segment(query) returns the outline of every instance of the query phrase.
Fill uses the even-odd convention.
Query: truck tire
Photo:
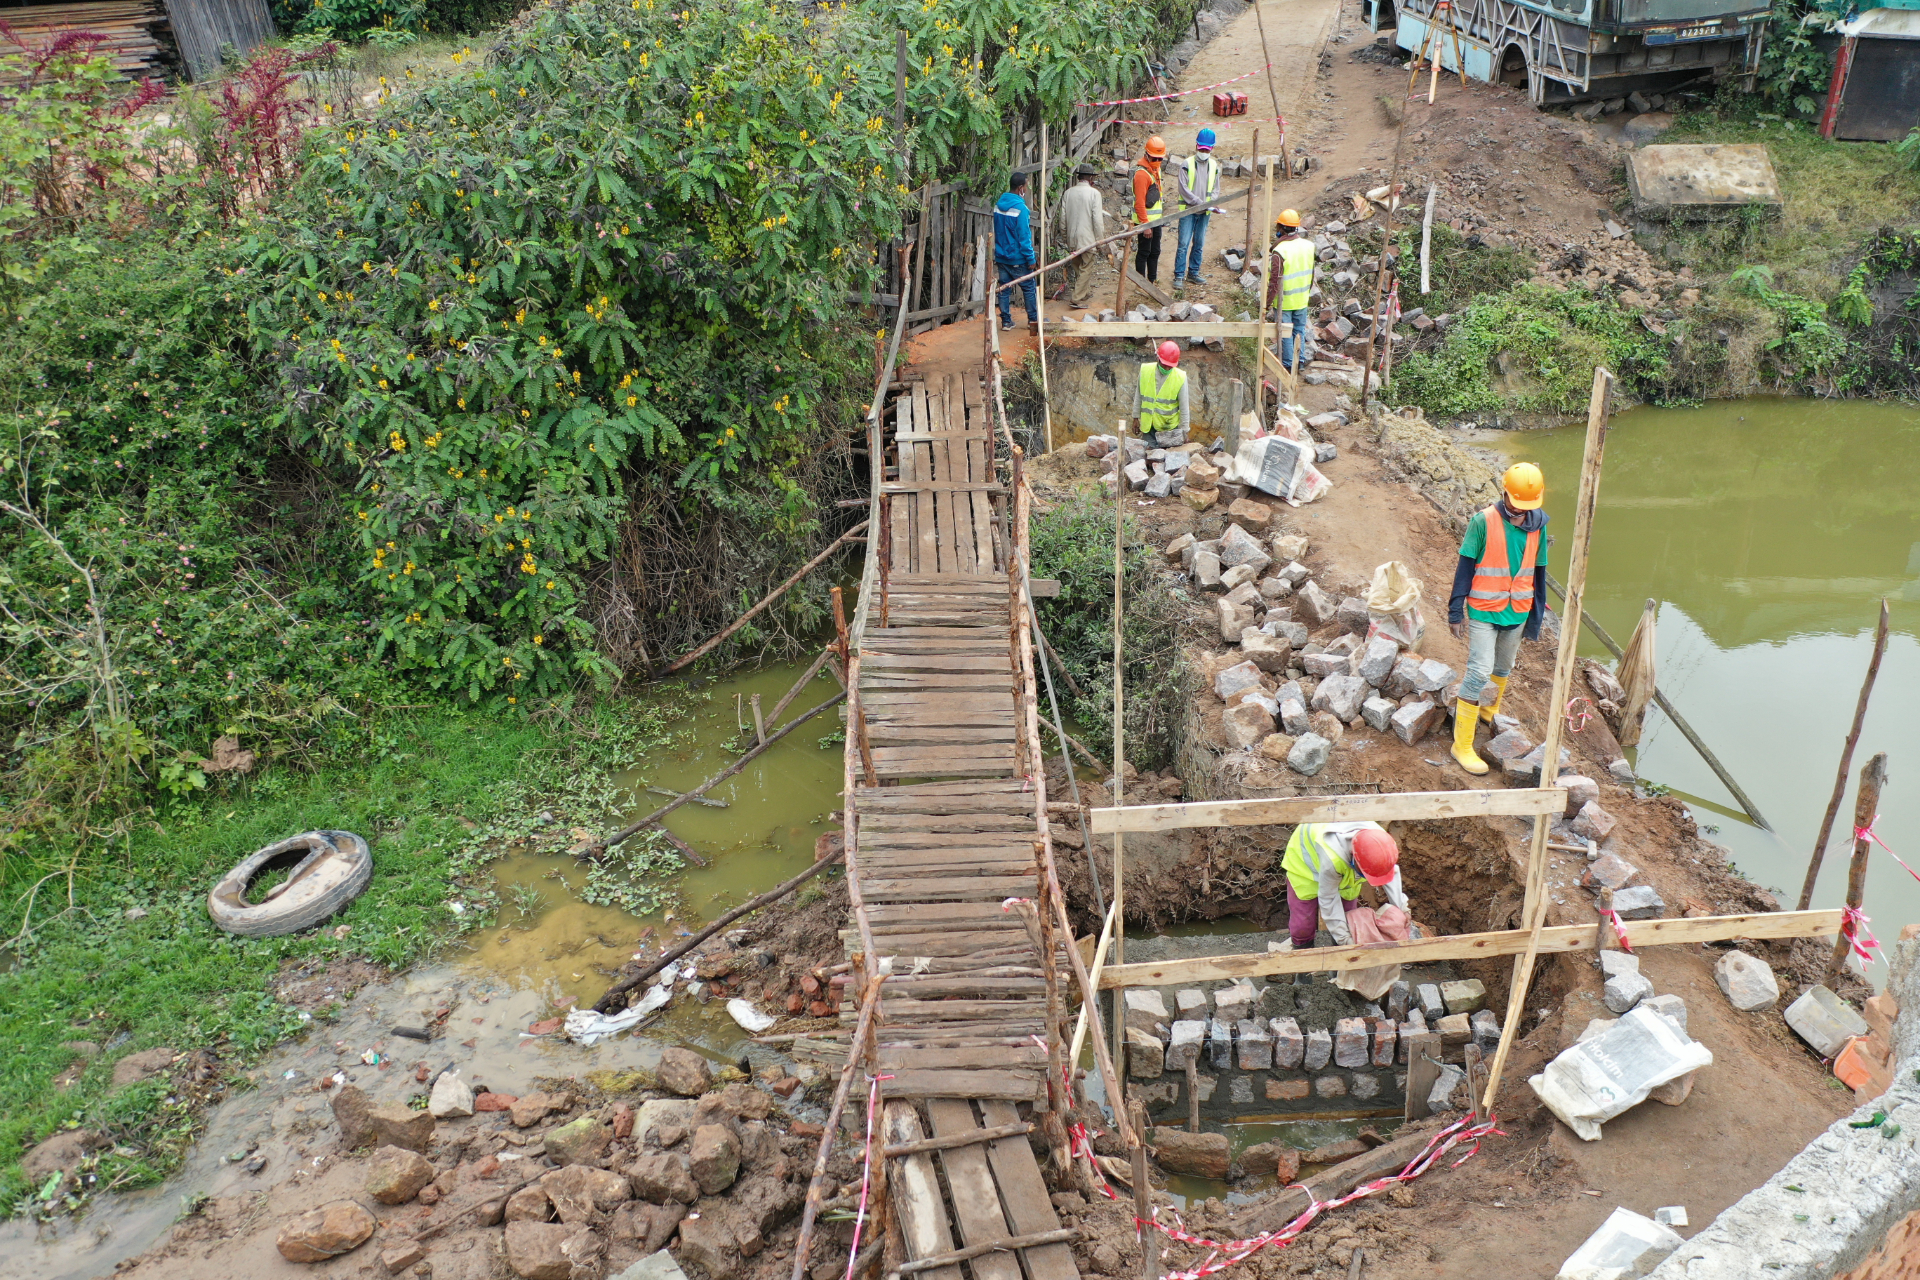
[[[223,877],[209,894],[207,905],[210,918],[222,930],[242,937],[276,937],[310,928],[333,915],[366,890],[372,872],[371,859],[365,840],[353,833],[335,830],[306,832],[256,851]],[[258,904],[246,901],[248,886],[268,865],[305,853],[287,879]]]

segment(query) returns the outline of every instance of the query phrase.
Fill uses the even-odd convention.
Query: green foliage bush
[[[1474,302],[1461,313],[1438,351],[1413,354],[1396,363],[1390,392],[1396,403],[1417,404],[1434,416],[1455,416],[1507,409],[1547,413],[1571,413],[1583,410],[1590,396],[1593,366],[1605,364],[1630,389],[1654,399],[1667,367],[1664,343],[1640,325],[1638,317],[1603,297],[1527,284]]]
[[[1114,511],[1110,504],[1090,494],[1079,494],[1044,512],[1036,510],[1030,527],[1033,575],[1060,581],[1059,597],[1034,601],[1042,629],[1084,692],[1074,697],[1063,683],[1058,688],[1064,712],[1085,731],[1084,739],[1098,751],[1111,743],[1113,686],[1113,583]],[[1188,673],[1179,646],[1181,607],[1168,588],[1157,556],[1143,541],[1137,522],[1126,526],[1123,655],[1127,759],[1139,769],[1163,769],[1173,764],[1186,703]]]
[[[1433,225],[1429,259],[1429,294],[1417,293],[1421,234],[1418,223],[1398,229],[1394,241],[1400,254],[1403,312],[1419,305],[1431,316],[1459,311],[1480,296],[1500,293],[1531,278],[1536,268],[1529,251],[1514,245],[1489,245],[1474,238],[1474,242],[1440,221]],[[1380,236],[1370,229],[1349,241],[1376,253]],[[1371,280],[1362,291],[1366,302],[1371,302]]]

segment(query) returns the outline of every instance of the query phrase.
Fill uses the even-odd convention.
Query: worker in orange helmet
[[[1353,944],[1345,913],[1367,903],[1358,900],[1372,888],[1381,892],[1391,904],[1411,913],[1399,874],[1397,842],[1377,822],[1304,823],[1296,827],[1286,847],[1281,865],[1288,885],[1289,931],[1294,950],[1312,948],[1318,928],[1324,925],[1337,946]]]
[[[1137,163],[1132,175],[1134,223],[1136,227],[1154,221],[1163,215],[1163,205],[1161,185],[1162,166],[1168,150],[1164,139],[1156,135],[1147,139],[1142,159]],[[1148,282],[1156,282],[1161,246],[1161,228],[1156,227],[1149,231],[1137,232],[1138,242],[1135,252],[1135,268]]]
[[[1449,606],[1449,629],[1455,638],[1467,640],[1468,656],[1455,707],[1453,758],[1471,775],[1485,774],[1489,767],[1474,751],[1474,732],[1480,721],[1490,722],[1500,710],[1521,639],[1538,640],[1544,615],[1548,549],[1543,474],[1537,465],[1515,462],[1503,475],[1500,500],[1471,517],[1461,544]]]
[[[1156,361],[1143,363],[1140,367],[1133,412],[1138,429],[1148,448],[1169,448],[1186,442],[1190,424],[1190,400],[1186,373],[1178,368],[1180,349],[1178,343],[1168,340],[1159,344]]]

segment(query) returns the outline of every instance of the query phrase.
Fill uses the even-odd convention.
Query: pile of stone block
[[[1161,989],[1137,988],[1125,992],[1125,1072],[1153,1115],[1185,1116],[1188,1080],[1208,1115],[1227,1118],[1286,1110],[1335,1110],[1396,1105],[1404,1096],[1407,1064],[1416,1050],[1446,1062],[1463,1062],[1468,1042],[1490,1053],[1501,1038],[1500,1019],[1485,1007],[1485,987],[1476,980],[1418,984],[1400,981],[1389,990],[1385,1007],[1373,1003],[1325,1028],[1302,1024],[1292,979],[1284,976],[1262,986],[1246,979],[1214,988]]]
[[[1562,773],[1556,783],[1568,791],[1567,809],[1555,822],[1553,833],[1558,840],[1584,845],[1589,863],[1579,878],[1580,885],[1594,894],[1598,908],[1613,910],[1623,920],[1657,919],[1666,916],[1666,903],[1654,887],[1643,882],[1639,868],[1607,847],[1618,825],[1617,819],[1599,803],[1598,783],[1586,775]]]

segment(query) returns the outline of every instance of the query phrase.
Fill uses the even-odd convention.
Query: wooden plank
[[[1530,931],[1522,929],[1342,948],[1316,948],[1304,951],[1208,957],[1191,960],[1109,966],[1098,982],[1103,989],[1183,984],[1195,981],[1305,972],[1328,971],[1515,955],[1525,952]],[[1624,922],[1631,947],[1731,940],[1830,936],[1838,933],[1842,914],[1838,909]],[[1595,924],[1543,927],[1538,950],[1546,954],[1595,950]]]
[[[993,574],[996,566],[993,537],[993,509],[991,497],[983,490],[971,494],[976,571],[983,575]],[[996,480],[993,470],[993,453],[987,431],[981,430],[963,444],[969,476],[974,483],[988,483]],[[977,406],[970,403],[968,410],[970,420],[978,429],[988,426],[988,413],[983,403]]]
[[[1048,1051],[1038,1046],[993,1045],[958,1048],[890,1045],[882,1044],[879,1050],[880,1066],[884,1069],[993,1069],[1016,1065],[1045,1068]],[[1016,1116],[995,1123],[1019,1123]]]
[[[1035,1100],[1045,1091],[1039,1073],[1026,1074],[1010,1071],[905,1071],[882,1083],[882,1097],[928,1098],[936,1095],[952,1099],[990,1098],[1016,1100]],[[1003,1258],[1015,1280],[1020,1277],[1017,1260],[1012,1254],[988,1256]],[[985,1202],[1003,1220],[996,1197]],[[998,1271],[983,1273],[975,1260],[975,1276],[1004,1274]],[[965,1215],[960,1217],[963,1237],[968,1229]],[[978,1146],[954,1149],[979,1153]],[[990,1173],[987,1191],[991,1195]],[[951,1183],[952,1171],[949,1165],[948,1174]]]
[[[1034,883],[1032,876],[974,876],[970,877],[942,877],[862,880],[862,892],[875,901],[997,900],[1031,891]]]
[[[862,669],[887,674],[925,672],[936,676],[950,672],[995,672],[1010,681],[1012,676],[1008,654],[984,655],[969,652],[908,654],[885,652],[862,652]]]
[[[1422,1119],[1431,1114],[1429,1099],[1432,1088],[1439,1078],[1442,1052],[1441,1038],[1437,1033],[1429,1031],[1408,1036],[1408,1050],[1409,1054],[1404,1115],[1407,1121]]]
[[[947,446],[950,428],[953,395],[952,378],[948,375],[940,379],[938,392],[931,400],[933,415],[931,425],[935,439],[927,446],[932,465],[931,478],[937,488],[933,489],[937,528],[938,571],[951,573],[960,571],[955,559],[954,533],[954,495],[947,486],[953,481]]]
[[[923,497],[936,494],[969,493],[1005,494],[1005,486],[995,483],[980,483],[962,480],[944,480],[940,481],[890,482],[882,484],[881,491],[892,494],[917,494]],[[918,445],[917,449],[928,449],[928,445]],[[948,573],[953,570],[941,570]]]
[[[1005,943],[1009,948],[1026,943],[1025,934],[987,934],[955,933],[940,935],[891,935],[876,931],[875,946],[880,955],[900,957],[971,957],[978,954],[983,941],[990,943]],[[849,930],[844,932],[842,940],[850,943],[856,951],[859,944],[857,931]]]
[[[948,475],[953,481],[974,483],[984,480],[971,474],[968,437],[965,433],[968,412],[959,383],[960,379],[956,376],[949,381],[949,435],[946,441]],[[982,498],[977,494],[956,492],[953,496],[955,563],[957,572],[976,575],[980,570],[977,557],[974,524],[974,503]]]
[[[958,1134],[948,1138],[923,1139],[919,1142],[884,1148],[884,1154],[891,1156],[912,1154],[919,1151],[934,1151],[956,1146],[988,1142],[1011,1136],[1021,1136],[1032,1131],[1034,1127],[1030,1122],[1016,1122],[1012,1124],[977,1130],[969,1134]]]
[[[1010,673],[946,672],[939,673],[880,671],[872,673],[873,687],[877,690],[900,689],[914,690],[923,689],[930,693],[950,692],[963,689],[976,689],[987,691],[1009,689],[1011,681]],[[867,673],[863,671],[861,685],[863,690],[867,688]]]
[[[1030,796],[1030,788],[1022,782],[1012,782],[991,787],[982,787],[972,784],[936,782],[909,787],[889,788],[855,787],[852,793],[857,803],[912,800],[924,797],[951,797]]]
[[[1257,1202],[1226,1222],[1233,1237],[1244,1237],[1281,1227],[1304,1211],[1313,1202],[1335,1199],[1363,1183],[1391,1173],[1397,1173],[1424,1150],[1439,1126],[1437,1120],[1405,1128],[1388,1143],[1322,1171],[1297,1187],[1284,1189],[1272,1197]]]
[[[986,812],[945,815],[922,812],[909,813],[885,812],[867,814],[863,810],[862,833],[894,832],[932,834],[957,834],[1017,831],[1033,833],[1035,825],[1033,813]],[[963,732],[973,733],[985,731],[969,729]]]
[[[938,572],[937,535],[934,499],[932,492],[922,490],[914,499],[916,514],[914,571]],[[907,445],[914,457],[914,478],[919,481],[933,480],[930,447],[927,443]],[[932,423],[933,402],[923,382],[915,387],[916,419],[923,423]],[[899,609],[890,605],[890,612],[899,617]],[[886,492],[889,486],[882,484],[881,489]],[[905,488],[893,492],[912,492]]]
[[[1234,338],[1256,337],[1260,328],[1258,322],[1134,322],[1130,321],[1088,322],[1048,319],[1048,338],[1134,338],[1177,339],[1217,337]]]
[[[1004,1019],[1044,1019],[1045,999],[1011,999],[1003,1001],[973,1000],[937,1000],[933,1001],[887,1000],[883,996],[883,1007],[888,1018],[904,1022],[993,1020]]]
[[[888,1188],[897,1213],[907,1257],[911,1259],[928,1258],[952,1251],[954,1246],[938,1178],[931,1155],[921,1154],[896,1158],[889,1170]],[[886,1143],[899,1144],[925,1139],[916,1111],[908,1102],[888,1101],[883,1110]],[[926,1273],[935,1280],[964,1280],[958,1264]]]
[[[948,904],[914,908],[883,906],[872,906],[868,912],[870,924],[876,927],[900,923],[921,926],[932,920],[947,922],[966,921],[1005,921],[1010,918],[996,905],[990,908],[968,904]]]
[[[1014,1233],[1024,1236],[1058,1229],[1059,1222],[1031,1146],[1025,1136],[1011,1136],[994,1142],[986,1149]],[[1071,1249],[1065,1244],[1049,1244],[1021,1251],[1030,1280],[1079,1280]],[[980,1109],[986,1125],[998,1128],[1017,1122],[1018,1117],[1012,1105],[998,1100],[981,1102]],[[1044,1062],[1044,1052],[1036,1048],[1033,1052],[1039,1053]]]
[[[889,590],[896,570],[903,568],[910,562],[913,543],[912,517],[914,504],[908,501],[890,503],[892,563],[889,567]],[[899,396],[895,402],[896,440],[910,433],[914,423],[915,396],[909,394]],[[900,445],[899,452],[902,480],[912,479],[907,469],[911,451],[904,445]]]
[[[881,833],[862,833],[861,844],[863,848],[890,849],[961,849],[991,851],[1019,851],[1031,858],[1033,841],[1038,838],[1030,823],[1024,834],[917,831],[897,831]]]
[[[969,575],[939,574],[901,575],[891,580],[890,585],[893,590],[938,590],[998,597],[1004,592],[1004,584],[997,577],[985,578]]]
[[[908,980],[889,980],[889,992],[895,990],[895,981],[903,997],[931,1000],[955,998],[997,998],[1016,995],[1045,994],[1045,981],[1040,978],[974,978],[962,976],[929,976]]]
[[[1011,1236],[986,1153],[977,1146],[949,1148],[939,1153],[938,1160],[945,1173],[961,1238],[969,1246],[985,1245]],[[948,1137],[979,1129],[971,1103],[956,1097],[930,1097],[926,1105],[935,1137]],[[1018,1258],[1009,1253],[983,1255],[968,1263],[975,1280],[1023,1280]],[[965,1074],[983,1076],[997,1073],[902,1072],[888,1085],[906,1088],[903,1078],[911,1077],[916,1084],[923,1078]],[[1015,1079],[1008,1083],[1032,1089],[1032,1081]]]
[[[1092,833],[1163,831],[1180,828],[1360,821],[1379,821],[1546,814],[1565,811],[1566,793],[1562,788],[1531,788],[1289,797],[1175,804],[1095,808],[1088,814]]]
[[[975,745],[987,743],[1000,743],[1011,747],[1014,735],[1007,726],[951,728],[890,722],[884,728],[870,721],[869,738],[872,745],[902,746],[925,745]]]

